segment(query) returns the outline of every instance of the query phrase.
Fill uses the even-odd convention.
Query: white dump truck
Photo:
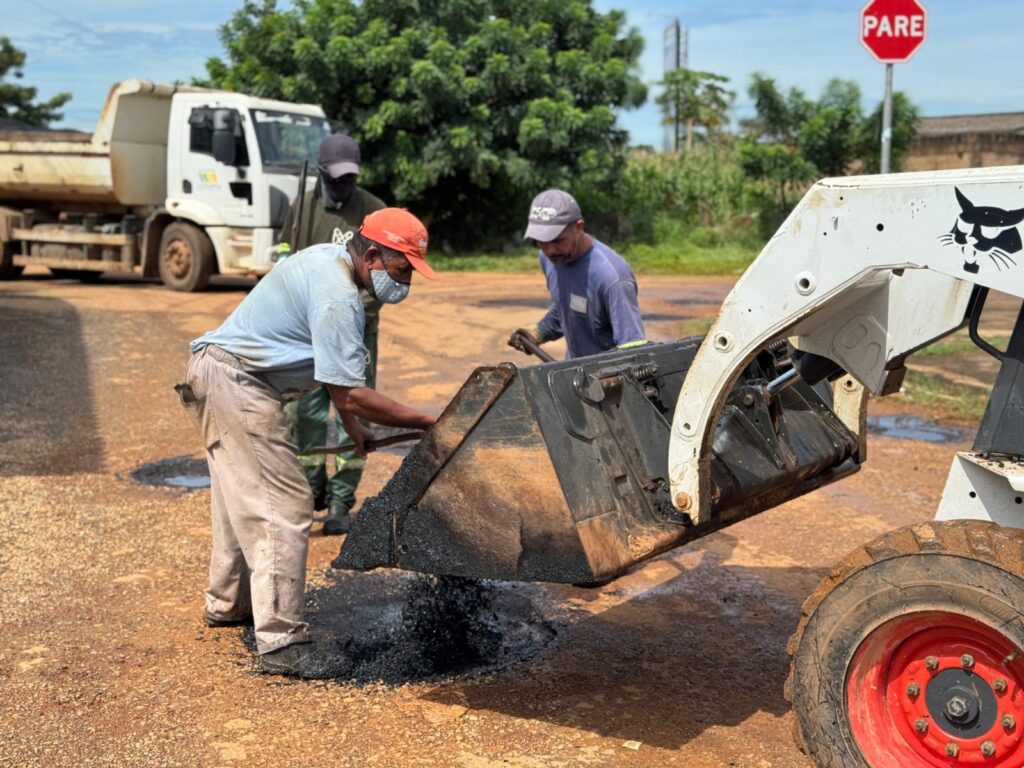
[[[26,265],[47,266],[55,275],[88,280],[110,270],[160,277],[168,287],[183,291],[203,290],[212,274],[259,276],[272,268],[274,238],[298,189],[301,163],[315,158],[319,144],[331,129],[320,106],[280,102],[241,94],[133,79],[114,84],[92,135],[73,131],[0,131],[0,280],[18,277]]]

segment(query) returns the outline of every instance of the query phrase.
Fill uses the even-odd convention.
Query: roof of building
[[[1011,133],[1024,133],[1024,112],[934,117],[920,118],[917,128],[917,137],[933,137],[957,135],[972,133],[976,134]]]

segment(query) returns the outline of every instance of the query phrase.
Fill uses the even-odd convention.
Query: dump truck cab
[[[167,178],[165,207],[168,214],[202,225],[214,246],[220,273],[250,270],[266,271],[271,265],[270,252],[276,231],[282,225],[290,203],[296,194],[302,161],[314,160],[320,143],[331,131],[320,107],[255,98],[243,94],[209,91],[176,93],[171,104],[167,149]]]

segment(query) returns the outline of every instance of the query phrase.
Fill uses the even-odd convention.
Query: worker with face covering
[[[366,386],[363,338],[364,311],[358,292],[367,291],[383,303],[398,303],[408,296],[414,272],[425,279],[435,275],[426,261],[427,233],[422,223],[406,210],[387,208],[367,216],[359,230],[345,245],[316,244],[275,266],[244,299],[220,327],[194,340],[186,378],[176,389],[201,438],[211,475],[212,548],[203,619],[210,628],[252,623],[262,671],[310,678],[336,675],[337,654],[313,645],[304,615],[308,536],[313,516],[312,495],[288,434],[281,402],[320,384],[331,398],[359,455],[364,455],[370,435],[358,419],[386,426],[427,430],[436,417],[408,407]]]
[[[357,185],[361,160],[360,147],[351,137],[335,133],[323,140],[318,151],[318,179],[315,188],[305,194],[297,242],[288,244],[292,253],[320,243],[343,244],[362,224],[366,215],[386,207],[380,199]],[[325,389],[317,387],[298,400],[288,404],[285,411],[299,456],[313,492],[315,509],[329,509],[322,529],[325,536],[346,533],[350,526],[350,510],[355,502],[355,494],[363,472],[364,460],[350,453],[335,456],[335,473],[328,479],[325,455],[307,455],[308,451],[321,446],[348,442],[348,437],[339,418],[330,419],[330,397]],[[378,326],[381,303],[366,291],[360,291],[365,313],[365,329],[363,343],[367,350],[366,376],[367,386],[373,388],[376,380]],[[282,231],[282,238],[291,238],[298,204],[297,199],[289,209]]]

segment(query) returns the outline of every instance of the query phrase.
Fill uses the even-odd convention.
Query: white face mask
[[[398,303],[406,298],[411,286],[397,282],[384,270],[370,270],[374,296],[383,303],[392,304]]]

